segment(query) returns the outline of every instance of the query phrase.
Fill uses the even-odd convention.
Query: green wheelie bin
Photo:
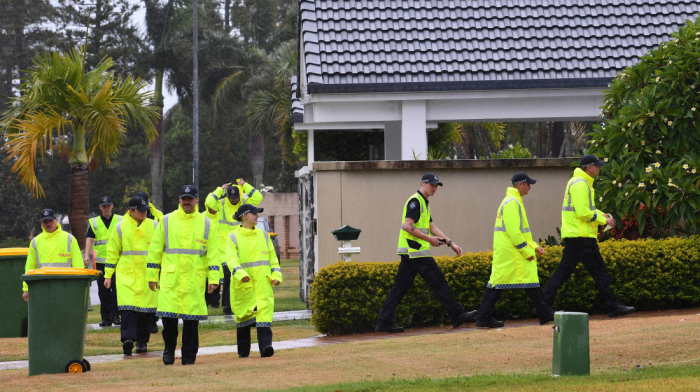
[[[21,279],[28,284],[28,341],[29,375],[61,373],[82,373],[90,370],[90,364],[83,358],[86,333],[88,298],[90,283],[102,273],[98,270],[74,268],[56,268],[46,267],[26,272]]]
[[[5,248],[0,250],[0,313],[2,316],[0,319],[0,338],[21,337],[27,337],[27,304],[22,298],[22,282],[21,277],[25,269],[26,259],[28,252],[28,248]]]

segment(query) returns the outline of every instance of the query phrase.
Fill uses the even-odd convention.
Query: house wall
[[[285,258],[285,251],[288,258],[297,258],[299,253],[299,197],[297,193],[266,193],[259,207],[264,208],[264,212],[260,215],[265,217],[270,221],[274,218],[274,231],[277,235],[278,241],[280,247],[281,257]],[[285,226],[285,215],[287,218],[287,223]]]
[[[566,184],[572,172],[569,164],[576,159],[517,159],[519,160],[460,161],[315,162],[314,167],[316,180],[317,250],[317,270],[340,260],[337,249],[341,244],[332,237],[331,231],[346,225],[361,229],[361,236],[351,245],[361,247],[361,253],[355,257],[355,261],[382,261],[389,262],[399,260],[396,251],[404,204],[410,195],[419,189],[422,175],[428,172],[435,172],[444,184],[429,200],[435,225],[467,252],[474,252],[492,249],[493,229],[497,209],[504,197],[512,175],[522,170],[538,181],[524,200],[534,240],[557,234],[556,229],[560,224],[562,199]],[[454,254],[444,246],[433,250],[435,256]]]

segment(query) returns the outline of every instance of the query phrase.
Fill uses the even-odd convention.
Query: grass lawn
[[[278,350],[272,358],[261,358],[254,355],[242,360],[234,353],[200,356],[195,366],[164,366],[160,358],[150,358],[94,364],[92,372],[80,375],[59,374],[28,377],[26,369],[0,372],[0,384],[3,390],[31,391],[50,390],[140,390],[144,387],[160,391],[181,390],[276,390],[294,388],[335,391],[340,390],[463,390],[467,389],[511,391],[560,390],[588,391],[627,390],[700,390],[698,355],[700,348],[700,317],[698,308],[673,312],[656,312],[616,319],[594,318],[590,321],[591,378],[566,377],[551,379],[552,335],[551,325],[486,330],[469,327],[454,333],[412,336],[393,335],[388,339],[357,341],[332,345],[282,350]],[[637,363],[645,367],[636,371]]]
[[[382,381],[363,381],[351,383],[287,389],[286,391],[327,391],[358,392],[393,391],[478,391],[482,392],[495,391],[536,392],[556,390],[577,391],[610,391],[651,390],[660,391],[667,390],[680,391],[700,389],[700,366],[689,364],[652,367],[647,367],[640,370],[618,371],[607,372],[587,377],[552,377],[548,374],[520,374],[512,375],[494,374],[438,379],[424,378]]]

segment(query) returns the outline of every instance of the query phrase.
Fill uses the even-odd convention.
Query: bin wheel
[[[70,360],[66,366],[66,373],[83,373],[87,371],[86,366],[82,361],[76,360]]]
[[[86,370],[87,371],[91,371],[91,366],[89,362],[87,361],[89,360],[83,359],[83,362],[85,366]]]

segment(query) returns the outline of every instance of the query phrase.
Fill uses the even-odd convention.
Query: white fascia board
[[[503,90],[455,91],[419,92],[383,93],[334,94],[311,94],[307,95],[307,103],[321,102],[390,101],[419,100],[468,99],[509,98],[531,98],[546,97],[550,96],[554,97],[575,96],[602,96],[604,88],[572,88],[570,89],[525,89]]]
[[[347,123],[401,121],[401,101],[426,100],[427,122],[452,122],[471,121],[475,122],[508,121],[595,121],[600,119],[603,96],[601,88],[582,88],[580,89],[542,89],[520,90],[466,91],[393,93],[357,94],[314,94],[305,105],[304,123],[310,125],[317,122],[326,123]]]
[[[323,130],[383,130],[386,124],[382,122],[320,122],[318,123],[300,123],[294,124],[293,129],[294,131]]]

